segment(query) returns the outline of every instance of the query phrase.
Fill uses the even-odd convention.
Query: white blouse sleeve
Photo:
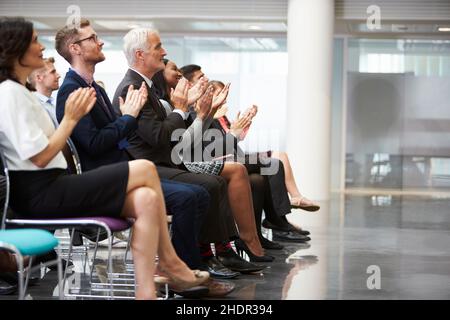
[[[1,97],[0,103],[1,105],[1,115],[3,119],[0,123],[0,129],[10,141],[22,161],[29,159],[45,149],[49,142],[47,137],[38,125],[35,120],[36,117],[33,111],[32,104],[32,100],[21,92],[17,88],[11,87],[10,88],[9,92]]]

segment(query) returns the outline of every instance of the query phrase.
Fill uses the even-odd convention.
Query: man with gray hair
[[[103,165],[134,160],[127,150],[128,141],[133,139],[137,126],[137,118],[143,104],[132,104],[128,102],[129,97],[124,97],[120,104],[121,116],[116,116],[106,92],[94,80],[94,74],[96,65],[106,59],[102,51],[103,43],[87,19],[82,19],[79,29],[64,27],[57,31],[55,45],[58,53],[68,61],[71,66],[58,93],[57,102],[57,118],[62,120],[65,110],[65,103],[71,93],[79,88],[92,87],[96,90],[96,102],[91,111],[80,120],[73,131],[71,136],[78,150],[84,171],[91,170]],[[172,242],[177,253],[183,261],[194,269],[202,262],[197,245],[196,233],[197,227],[208,206],[209,198],[207,191],[198,186],[169,181],[161,179],[161,185],[167,209],[172,215]],[[209,290],[205,287],[198,287],[195,294],[204,294]],[[135,88],[142,88],[140,94],[145,96],[147,92],[142,82]],[[181,294],[194,294],[191,290],[190,292],[177,292]],[[130,87],[130,92],[134,89]]]
[[[151,80],[155,73],[166,68],[163,60],[166,54],[157,31],[152,29],[144,28],[136,28],[128,32],[124,38],[124,52],[130,67],[116,90],[113,102],[116,112],[120,114],[119,105],[119,98],[125,96],[128,87],[145,81],[149,94],[147,100],[138,117],[138,126],[136,138],[130,141],[130,147],[128,151],[137,159],[146,159],[155,162],[160,177],[177,181],[203,186],[208,192],[210,196],[210,206],[200,228],[199,239],[202,257],[212,276],[227,278],[236,276],[229,269],[245,273],[260,271],[266,267],[247,262],[237,255],[229,246],[229,241],[237,237],[236,226],[232,216],[228,198],[227,183],[224,178],[216,175],[198,174],[188,172],[183,165],[177,166],[172,158],[172,135],[175,130],[187,128],[189,86],[187,79],[181,78],[170,99],[175,110],[168,115],[154,92],[153,84]],[[219,259],[215,259],[209,243],[215,243],[216,254]],[[211,104],[212,99],[201,102]]]

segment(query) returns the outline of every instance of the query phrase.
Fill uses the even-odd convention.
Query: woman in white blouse
[[[0,18],[0,147],[3,151],[10,171],[11,183],[11,193],[10,206],[14,211],[30,218],[61,218],[87,216],[105,216],[135,218],[134,229],[131,245],[134,259],[137,286],[136,299],[156,299],[153,277],[155,270],[155,255],[159,256],[159,269],[175,284],[182,288],[187,288],[198,285],[206,281],[210,274],[204,272],[192,271],[177,256],[172,246],[167,230],[165,208],[158,176],[154,166],[151,162],[143,160],[130,161],[102,167],[80,175],[70,175],[66,173],[67,164],[61,151],[78,121],[92,109],[96,99],[94,89],[78,89],[67,99],[65,115],[56,131],[50,118],[38,101],[25,86],[28,75],[35,69],[43,66],[43,47],[39,42],[32,23],[20,18]],[[138,108],[144,101],[146,92],[130,89],[125,102]]]

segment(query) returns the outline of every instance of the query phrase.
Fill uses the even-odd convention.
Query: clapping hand
[[[90,112],[95,104],[96,100],[96,93],[94,88],[79,88],[70,94],[65,104],[65,115],[68,119],[73,120],[77,122],[85,115]]]
[[[226,115],[228,111],[228,108],[226,104],[222,104],[222,106],[218,108],[217,112],[214,115],[214,119],[218,119]]]
[[[226,103],[226,99],[228,95],[230,86],[230,83],[229,83],[225,85],[225,86],[218,94],[213,97],[212,108],[214,112],[215,113],[219,107]]]
[[[201,77],[194,86],[191,87],[188,91],[188,106],[192,105],[193,104],[202,97],[202,96],[205,92],[208,86],[208,79],[205,77]]]
[[[170,97],[172,104],[175,109],[179,109],[185,112],[189,111],[188,110],[188,98],[189,84],[187,79],[183,77],[179,81],[174,90],[172,87]]]
[[[143,80],[141,87],[135,90],[133,85],[129,85],[126,97],[124,102],[123,97],[119,97],[120,108],[122,115],[130,115],[136,118],[147,100],[148,94],[147,88]]]
[[[244,129],[248,128],[251,124],[252,119],[252,115],[249,112],[245,113],[241,116],[240,112],[238,112],[237,117],[231,124],[230,129],[230,131],[234,136],[239,138]]]
[[[213,86],[209,86],[204,93],[197,102],[196,107],[197,116],[201,118],[202,119],[204,119],[210,116],[213,97],[213,93],[214,89]]]

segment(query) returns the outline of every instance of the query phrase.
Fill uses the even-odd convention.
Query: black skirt
[[[10,171],[11,186],[10,207],[19,217],[38,218],[68,218],[100,216],[119,217],[123,208],[127,189],[129,170],[128,161],[115,164],[103,166],[79,175],[68,175],[64,169],[56,169],[33,171]]]

